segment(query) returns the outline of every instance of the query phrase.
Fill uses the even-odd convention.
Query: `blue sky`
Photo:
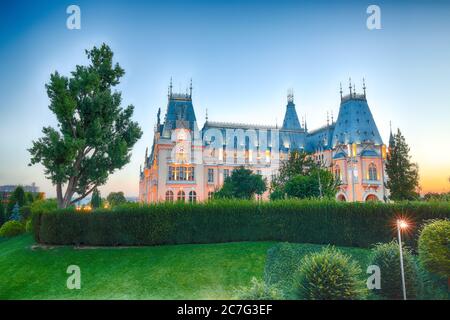
[[[144,131],[143,137],[135,146],[131,163],[113,175],[101,190],[104,194],[121,189],[131,196],[137,195],[139,166],[143,160],[146,146],[150,146],[158,106],[165,110],[167,88],[170,77],[174,79],[174,89],[184,91],[192,76],[194,85],[194,102],[197,118],[202,126],[207,108],[210,120],[268,124],[281,123],[285,109],[287,89],[294,88],[298,116],[305,116],[310,130],[326,123],[326,111],[333,111],[337,118],[339,103],[339,81],[346,89],[349,76],[356,81],[357,91],[361,89],[362,77],[366,78],[368,101],[383,138],[387,142],[390,119],[395,127],[400,127],[409,142],[414,161],[419,162],[424,190],[444,191],[450,189],[447,179],[450,174],[450,18],[450,2],[440,1],[197,1],[123,1],[3,1],[0,16],[0,56],[2,75],[0,79],[0,147],[0,184],[28,184],[34,181],[50,196],[54,195],[53,186],[45,179],[41,166],[28,167],[29,156],[26,150],[41,134],[41,127],[56,123],[50,111],[44,85],[55,70],[67,75],[77,64],[87,63],[84,50],[104,42],[110,45],[126,74],[118,89],[122,91],[124,103],[135,105],[135,117]],[[67,30],[66,25],[66,9],[71,3],[81,7],[81,30]],[[381,30],[368,30],[366,26],[366,9],[372,3],[381,7]]]

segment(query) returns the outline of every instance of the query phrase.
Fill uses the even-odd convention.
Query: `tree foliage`
[[[309,154],[303,151],[292,151],[289,156],[288,160],[282,163],[278,174],[273,180],[271,185],[272,191],[270,198],[273,200],[284,198],[285,193],[288,197],[299,198],[333,198],[337,192],[338,183],[331,172],[314,161],[313,157]]]
[[[255,194],[262,195],[267,189],[265,180],[261,175],[252,173],[252,170],[246,169],[242,167],[234,169],[231,175],[225,181],[222,187],[219,191],[215,193],[215,198],[229,198],[248,199],[252,199]]]
[[[8,217],[12,213],[12,211],[16,204],[20,207],[24,206],[27,202],[27,197],[25,192],[22,186],[18,186],[10,195],[8,199],[7,209],[7,213]]]
[[[51,75],[50,81],[46,86],[48,96],[50,100],[49,108],[56,116],[58,123],[58,128],[44,127],[42,131],[44,135],[35,142],[29,150],[31,157],[30,166],[39,163],[44,166],[46,175],[56,187],[58,206],[64,208],[82,199],[91,193],[97,187],[106,183],[108,175],[121,168],[129,162],[131,149],[142,134],[141,130],[136,122],[131,121],[134,107],[130,105],[125,108],[121,107],[121,93],[113,90],[125,72],[117,63],[113,66],[113,53],[107,45],[103,44],[100,48],[95,47],[91,50],[85,50],[90,63],[86,66],[77,65],[70,77],[65,77],[56,72]]]
[[[390,199],[395,201],[406,200],[413,200],[418,198],[418,194],[417,189],[419,185],[419,173],[417,164],[411,162],[411,158],[409,154],[410,150],[399,128],[397,132],[394,136],[393,143],[389,147],[389,152],[387,156],[386,167],[386,172],[389,178],[386,185],[390,192]]]
[[[280,186],[284,186],[287,181],[298,175],[308,175],[311,169],[318,167],[317,166],[310,154],[303,151],[294,150],[290,154],[287,160],[281,163],[278,175],[272,180],[272,187]]]
[[[96,188],[95,188],[92,194],[91,203],[92,208],[96,209],[101,207],[102,203],[101,195],[99,190]]]
[[[123,192],[119,191],[121,192],[112,192],[107,196],[107,200],[110,206],[115,206],[126,203],[127,201],[125,197]]]

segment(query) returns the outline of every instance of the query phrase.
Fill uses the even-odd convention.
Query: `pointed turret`
[[[352,86],[350,81],[349,83],[349,88],[350,94],[342,98],[334,132],[333,134],[332,145],[334,147],[341,144],[362,143],[373,143],[377,145],[382,145],[383,143],[380,135],[367,102],[365,94],[356,94],[354,86],[352,91]]]
[[[168,104],[162,131],[162,136],[168,139],[171,135],[171,131],[177,128],[186,128],[194,131],[198,130],[196,122],[196,118],[193,106],[192,101],[191,95],[192,91],[184,93],[174,93],[172,87],[172,78],[169,87],[169,91]],[[192,85],[190,85],[190,89],[192,89]]]
[[[282,129],[293,130],[298,130],[302,129],[299,121],[294,102],[294,98],[293,91],[289,89],[287,97],[287,104]]]
[[[390,131],[389,142],[389,146],[388,146],[390,150],[394,147],[395,141],[392,131],[392,124],[390,120]]]

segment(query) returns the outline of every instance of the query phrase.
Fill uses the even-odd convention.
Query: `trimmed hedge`
[[[450,217],[450,203],[425,203],[417,202],[390,204],[378,203],[348,203],[329,201],[303,200],[284,200],[260,203],[253,201],[215,201],[197,204],[165,203],[141,206],[137,205],[117,207],[113,210],[98,210],[87,213],[70,209],[47,212],[40,211],[33,214],[34,233],[37,241],[44,244],[113,246],[122,245],[148,245],[231,242],[238,241],[280,241],[323,244],[331,244],[339,246],[370,247],[373,243],[388,242],[395,236],[395,218],[399,216],[407,217],[418,228],[425,220]],[[409,236],[405,234],[405,240],[410,247],[416,247],[416,227]]]

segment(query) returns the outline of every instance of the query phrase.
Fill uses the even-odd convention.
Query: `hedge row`
[[[399,216],[407,216],[414,226],[409,235],[405,235],[405,239],[412,248],[416,247],[417,231],[424,221],[439,218],[450,218],[450,203],[422,203],[418,202],[393,204],[373,203],[348,203],[329,201],[295,201],[281,200],[261,203],[249,201],[215,201],[196,204],[164,203],[145,206],[138,205],[118,207],[113,210],[99,210],[88,213],[71,210],[59,210],[48,212],[37,212],[33,214],[34,231],[36,240],[42,244],[107,246],[128,245],[149,245],[228,242],[243,241],[281,241],[322,244],[332,244],[342,246],[369,247],[377,242],[389,242],[395,235],[395,219]]]

